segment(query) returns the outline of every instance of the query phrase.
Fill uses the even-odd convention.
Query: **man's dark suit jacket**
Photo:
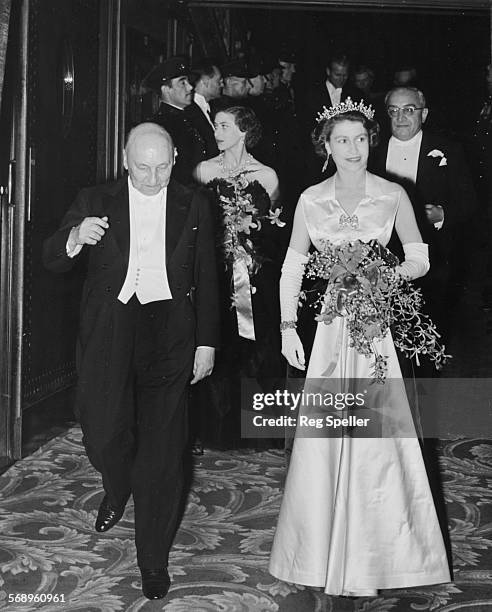
[[[206,153],[206,159],[212,158],[219,154],[219,152],[214,134],[214,130],[212,126],[205,116],[200,107],[194,102],[184,110],[185,114],[190,117],[195,126],[199,132],[205,143]]]
[[[476,209],[476,197],[470,174],[460,145],[441,136],[423,130],[417,171],[416,184],[386,172],[386,163],[388,148],[388,140],[381,144],[373,153],[370,165],[372,171],[402,185],[409,195],[424,242],[429,243],[431,268],[430,275],[442,274],[450,261],[451,253],[462,250],[464,245],[455,241],[462,236],[463,224],[468,223]],[[441,205],[444,210],[444,223],[440,231],[426,219],[425,204]]]
[[[426,305],[425,310],[432,318],[445,338],[449,328],[451,307],[458,297],[460,289],[464,284],[470,246],[470,235],[469,228],[477,209],[475,192],[469,171],[460,145],[440,136],[423,130],[423,134],[418,162],[416,183],[393,175],[386,171],[386,161],[389,141],[385,142],[372,154],[370,168],[373,172],[402,185],[407,192],[412,203],[418,225],[424,242],[429,245],[430,270],[426,276],[418,280],[416,284],[421,287]],[[441,205],[444,210],[444,222],[441,229],[436,229],[433,223],[429,222],[425,213],[425,204]],[[400,243],[394,234],[388,247],[402,258],[403,255]]]
[[[194,120],[192,114],[188,114],[185,110],[181,110],[163,102],[161,102],[158,112],[149,120],[160,125],[170,134],[177,152],[176,162],[173,169],[172,176],[174,179],[184,185],[190,185],[193,181],[193,170],[200,162],[208,158],[208,149],[206,139],[201,133]]]
[[[333,105],[325,81],[324,82],[312,87],[308,92],[306,98],[306,106],[305,123],[308,129],[312,130],[315,127],[317,114],[323,110],[323,106],[329,108]],[[361,98],[361,92],[347,83],[342,89],[340,101],[345,101],[347,97],[351,97],[353,101],[359,101]]]
[[[68,271],[80,257],[88,257],[88,269],[82,297],[78,348],[79,386],[77,410],[83,409],[85,402],[97,403],[102,410],[121,400],[120,394],[121,381],[112,379],[112,373],[120,369],[115,361],[127,359],[124,334],[118,333],[116,311],[117,299],[126,277],[129,258],[130,232],[128,184],[126,177],[116,182],[82,190],[66,214],[58,231],[45,242],[43,256],[46,267],[56,272]],[[194,191],[171,180],[167,192],[166,217],[166,263],[168,279],[173,301],[183,305],[183,325],[195,325],[195,346],[217,346],[219,332],[218,305],[213,216],[208,199],[201,190]],[[109,227],[100,242],[93,246],[85,245],[79,255],[74,258],[67,257],[66,246],[70,230],[88,216],[108,217]],[[107,374],[102,374],[100,366],[102,357],[110,362],[103,369]],[[190,300],[193,306],[195,323],[190,318]],[[87,381],[81,390],[79,381]]]

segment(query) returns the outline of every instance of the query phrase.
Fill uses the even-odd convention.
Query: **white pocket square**
[[[443,156],[439,163],[440,168],[442,166],[446,166],[447,164],[447,158],[444,156]]]
[[[440,157],[444,158],[444,156],[443,152],[437,149],[433,149],[435,150],[430,151],[427,156],[430,157]]]

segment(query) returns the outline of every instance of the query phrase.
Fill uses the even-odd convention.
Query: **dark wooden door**
[[[27,407],[73,383],[75,372],[75,342],[82,271],[78,270],[64,276],[56,276],[44,270],[41,260],[42,241],[57,228],[64,213],[80,188],[96,182],[97,150],[98,61],[99,0],[30,0],[27,156],[29,191],[27,195],[25,250],[22,387],[23,391],[23,407]]]
[[[2,243],[0,257],[0,343],[0,467],[20,457],[22,411],[66,387],[73,383],[75,375],[75,341],[82,270],[58,277],[43,269],[41,258],[43,240],[56,229],[79,188],[96,182],[97,156],[100,0],[23,0],[13,3],[3,100],[0,122],[0,186]]]
[[[22,177],[25,171],[24,148],[26,131],[25,92],[22,85],[25,81],[26,37],[28,21],[28,0],[12,3],[9,23],[4,25],[8,32],[8,36],[0,117],[0,314],[0,468],[10,463],[20,450],[21,403],[20,380],[21,376],[22,314],[22,302],[19,298],[22,283],[23,233],[18,231],[23,227],[22,219],[23,211],[23,188]]]

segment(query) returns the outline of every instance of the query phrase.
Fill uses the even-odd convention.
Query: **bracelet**
[[[280,324],[280,331],[282,332],[288,329],[296,329],[297,326],[296,321],[292,320],[290,321],[282,321]]]

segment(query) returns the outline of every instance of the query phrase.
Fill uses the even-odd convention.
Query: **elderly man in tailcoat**
[[[170,179],[175,150],[170,136],[160,125],[144,123],[131,130],[125,149],[124,162],[129,175],[115,182],[82,190],[66,214],[58,231],[44,242],[44,262],[49,269],[60,272],[68,271],[78,258],[87,257],[88,270],[83,292],[78,347],[79,376],[76,400],[86,451],[91,462],[101,474],[105,493],[95,524],[96,532],[106,532],[121,519],[129,496],[133,495],[135,510],[135,539],[144,595],[150,599],[163,598],[171,585],[167,569],[169,551],[177,526],[183,486],[183,455],[187,437],[186,401],[188,384],[197,382],[212,371],[218,336],[216,271],[213,220],[208,201],[202,192],[191,190]]]

